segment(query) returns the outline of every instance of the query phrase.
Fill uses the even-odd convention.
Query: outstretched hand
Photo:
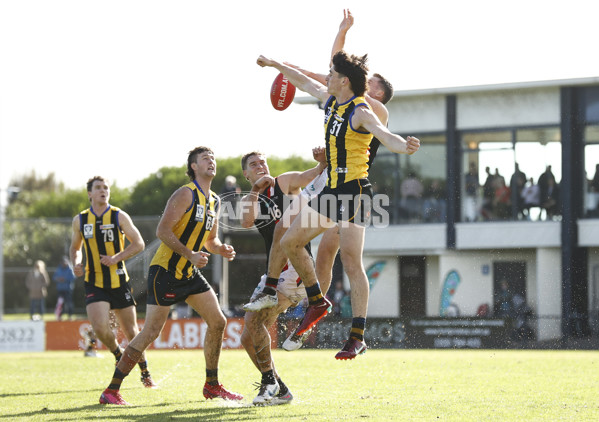
[[[261,54],[257,60],[257,64],[262,67],[272,66],[273,64],[273,60],[267,58],[262,55]]]
[[[344,9],[344,17],[341,23],[340,22],[339,30],[340,32],[344,32],[346,33],[352,26],[354,22],[354,18],[352,14],[349,9]]]

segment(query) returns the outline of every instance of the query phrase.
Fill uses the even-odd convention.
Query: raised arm
[[[335,54],[343,49],[345,44],[346,35],[350,28],[353,26],[354,20],[353,16],[349,10],[350,9],[343,9],[344,17],[340,24],[339,29],[333,44],[331,55],[331,61],[330,66],[332,66],[332,59]]]
[[[383,125],[387,126],[389,117],[389,113],[386,107],[378,100],[374,98],[367,94],[365,96],[366,102],[370,105],[373,112],[378,118]]]
[[[396,153],[411,154],[415,153],[420,147],[420,139],[408,135],[407,140],[400,136],[392,133],[383,125],[373,111],[365,107],[358,107],[355,111],[352,120],[352,126],[358,128],[363,128],[374,135],[384,145],[392,152]]]
[[[284,62],[284,64],[297,70],[308,77],[315,80],[323,85],[326,85],[326,75],[317,73],[307,70],[295,65],[291,64],[287,62]]]
[[[241,210],[241,227],[248,228],[252,227],[258,215],[258,200],[260,193],[270,186],[274,186],[275,180],[271,175],[265,175],[256,181],[251,188],[250,193],[242,197],[240,202]]]
[[[312,168],[303,172],[287,172],[278,176],[279,185],[284,193],[290,195],[297,195],[302,187],[306,186],[324,170],[327,166],[325,151],[325,149],[321,147],[313,148],[313,157],[319,164]]]
[[[257,60],[257,64],[263,67],[272,67],[283,73],[292,84],[297,88],[324,102],[330,98],[326,87],[309,78],[296,69],[284,64],[268,58],[261,56]]]
[[[346,35],[353,24],[354,20],[353,16],[349,10],[350,9],[344,10],[344,17],[339,27],[339,30],[334,41],[331,54],[331,62],[329,66],[332,66],[332,58],[336,53],[344,48]],[[284,62],[284,64],[297,70],[308,77],[317,81],[326,86],[326,76],[327,75],[313,72],[287,62]]]

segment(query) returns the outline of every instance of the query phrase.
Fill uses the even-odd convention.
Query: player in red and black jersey
[[[282,404],[290,402],[294,397],[280,378],[273,365],[270,347],[271,340],[268,329],[276,320],[279,314],[286,311],[290,306],[296,306],[306,297],[305,290],[294,268],[288,263],[278,279],[269,279],[264,275],[253,294],[250,302],[243,307],[246,311],[244,329],[241,340],[252,361],[262,374],[261,387],[258,395],[254,400],[254,404]],[[292,199],[300,193],[301,186],[305,186],[325,169],[326,162],[323,148],[314,149],[314,158],[321,161],[317,166],[304,172],[286,172],[275,178],[271,176],[265,154],[258,152],[251,152],[243,156],[242,163],[244,175],[252,185],[251,191],[242,198],[242,226],[246,228],[254,226],[258,229],[264,240],[267,258],[272,248],[278,248],[279,244],[273,244],[273,234],[276,226]],[[305,247],[310,254],[309,244]]]

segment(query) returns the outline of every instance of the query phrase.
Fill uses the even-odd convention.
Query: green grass
[[[127,421],[314,421],[366,420],[371,421],[410,420],[443,421],[516,420],[599,420],[598,379],[599,353],[592,351],[495,351],[370,350],[353,361],[335,361],[333,350],[302,350],[295,352],[274,351],[274,357],[282,377],[295,396],[294,403],[285,406],[253,407],[251,401],[257,392],[251,386],[260,376],[243,351],[222,351],[219,379],[228,389],[244,394],[246,398],[241,404],[205,400],[202,396],[204,377],[203,351],[152,351],[148,353],[150,369],[160,388],[146,391],[140,382],[138,368],[123,382],[122,395],[132,406],[127,407],[98,405],[98,398],[111,379],[114,368],[113,356],[103,351],[104,359],[84,358],[82,352],[10,353],[0,354],[0,418],[15,421],[78,421],[82,420]]]

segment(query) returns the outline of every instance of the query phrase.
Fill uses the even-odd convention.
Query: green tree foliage
[[[20,191],[16,198],[12,200],[6,210],[6,218],[59,218],[72,217],[82,210],[89,207],[89,201],[86,189],[86,180],[82,181],[82,189],[66,189],[63,183],[55,182],[53,174],[38,179],[33,173],[25,176],[21,179],[13,180],[12,185],[18,187]],[[129,201],[130,190],[113,185],[111,189],[111,203],[117,205]]]
[[[32,266],[35,260],[41,259],[46,262],[49,266],[57,265],[63,255],[67,255],[71,236],[71,225],[65,222],[61,223],[49,222],[45,219],[28,219],[14,221],[4,226],[4,255],[5,265],[8,267],[14,266],[18,267],[27,266]]]
[[[23,285],[26,270],[38,259],[44,260],[51,271],[68,251],[70,244],[72,219],[77,213],[90,206],[85,184],[88,179],[83,178],[79,189],[65,189],[63,184],[56,181],[53,174],[41,178],[32,173],[18,180],[12,180],[11,185],[21,189],[18,195],[6,208],[6,220],[4,226],[4,253],[5,267],[13,270],[5,273],[5,291],[15,292],[6,308],[26,307],[28,303],[27,292]],[[176,167],[164,167],[139,182],[132,189],[122,189],[115,185],[111,186],[111,204],[122,208],[132,216],[147,244],[154,240],[157,218],[146,218],[142,216],[160,216],[168,199],[176,189],[187,183],[186,166]],[[264,256],[257,260],[241,261],[233,269],[233,275],[240,281],[238,287],[231,292],[232,299],[242,301],[247,297],[263,270]],[[241,189],[245,191],[251,189],[243,174],[239,157],[217,159],[217,175],[212,184],[212,190],[220,194],[226,175],[235,176]],[[315,166],[315,162],[295,156],[287,158],[267,157],[271,173],[275,177],[287,171],[303,171]],[[247,248],[247,253],[256,254],[254,248],[259,245],[259,253],[263,252],[259,235],[252,238],[234,240],[241,253]],[[51,286],[47,304],[55,302],[55,290]],[[76,306],[84,306],[83,302]]]
[[[160,215],[168,199],[177,188],[189,182],[189,178],[186,174],[186,166],[179,167],[163,167],[157,172],[140,181],[132,190],[129,201],[121,206],[131,215]],[[212,190],[218,194],[224,188],[224,179],[229,175],[234,175],[240,188],[245,191],[251,188],[244,176],[241,167],[241,156],[217,159],[217,174],[212,183]],[[301,171],[306,170],[316,165],[315,161],[303,159],[297,155],[282,159],[277,157],[268,157],[269,166],[272,175],[276,176],[287,171]],[[118,205],[116,201],[112,202]]]
[[[10,184],[19,188],[23,191],[36,192],[36,191],[53,192],[65,189],[64,188],[64,184],[55,179],[55,174],[51,173],[46,176],[37,176],[34,170],[16,179],[12,179]]]
[[[164,167],[137,183],[133,189],[128,202],[122,206],[131,215],[159,215],[161,214],[168,199],[177,188],[188,182],[189,180],[185,174],[185,166],[179,167]]]

